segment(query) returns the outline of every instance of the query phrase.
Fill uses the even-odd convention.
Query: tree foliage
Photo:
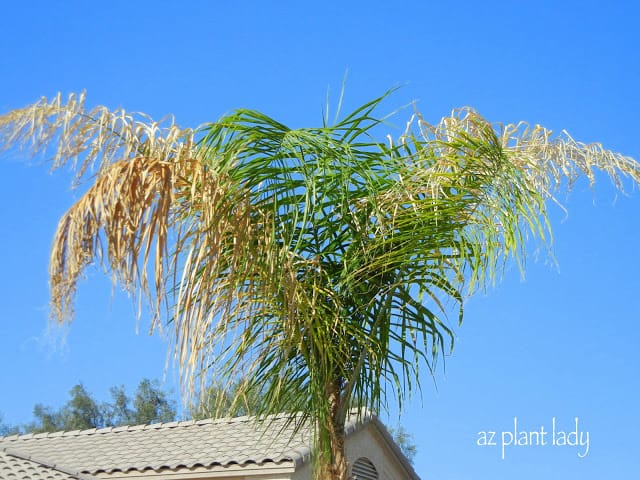
[[[92,186],[61,220],[54,239],[50,267],[53,317],[62,322],[71,319],[77,282],[86,266],[97,260],[129,291],[147,300],[154,326],[164,319],[170,325],[183,379],[190,392],[216,381],[242,382],[240,397],[261,393],[260,414],[292,409],[303,413],[295,421],[310,422],[316,427],[317,478],[347,478],[343,430],[347,416],[366,407],[378,412],[390,394],[401,401],[419,386],[421,369],[432,369],[437,359],[451,348],[453,336],[447,315],[462,319],[464,298],[498,279],[510,258],[523,267],[528,239],[548,245],[552,236],[545,203],[583,175],[593,184],[596,170],[603,170],[620,189],[625,176],[640,184],[639,163],[595,144],[583,144],[539,126],[492,124],[471,109],[457,110],[434,125],[415,113],[398,139],[376,139],[384,120],[376,113],[385,95],[330,123],[327,117],[319,128],[293,129],[259,112],[241,109],[195,130],[160,124],[102,107],[85,109],[83,95],[43,101],[0,117],[0,142],[6,147],[30,144],[36,152],[51,149],[54,168],[73,163],[81,179],[92,166],[98,167]]]
[[[159,389],[158,384],[145,379],[138,386],[133,402],[133,424],[146,424],[160,422],[167,422],[175,420],[176,414],[175,405],[173,401],[167,398],[166,394]]]
[[[263,409],[261,405],[265,401],[264,396],[260,391],[247,391],[244,387],[245,380],[242,379],[234,383],[219,383],[208,386],[193,403],[190,409],[190,417],[196,420],[211,418],[219,418],[225,416],[237,417],[238,416],[257,416]]]
[[[417,451],[417,445],[415,444],[413,435],[408,432],[403,425],[398,424],[394,427],[387,427],[395,442],[409,461],[409,462],[413,464]]]
[[[3,425],[0,421],[0,434],[29,433],[82,430],[88,429],[174,421],[176,417],[176,405],[169,392],[164,391],[157,381],[143,379],[139,384],[134,394],[133,400],[127,395],[123,386],[112,387],[110,391],[111,395],[111,402],[98,402],[82,383],[75,385],[69,392],[70,399],[59,409],[41,404],[35,404],[33,411],[34,420],[27,424],[19,426]]]

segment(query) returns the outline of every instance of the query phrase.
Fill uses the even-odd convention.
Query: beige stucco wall
[[[376,427],[372,424],[368,424],[356,433],[352,433],[347,439],[346,446],[346,452],[350,467],[359,457],[366,457],[374,464],[379,476],[379,480],[408,480],[413,478],[402,465],[394,452],[387,447],[383,437]]]
[[[373,424],[369,424],[357,432],[351,434],[347,437],[345,447],[349,468],[359,457],[366,457],[373,463],[379,475],[379,480],[410,480],[415,478],[405,469],[394,452],[388,447],[384,438],[377,428]],[[312,467],[308,462],[293,473],[292,480],[313,480]]]

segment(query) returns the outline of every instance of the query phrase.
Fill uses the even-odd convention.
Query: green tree
[[[35,433],[52,432],[61,430],[65,430],[62,415],[60,411],[54,411],[51,407],[40,404],[36,404],[34,407],[33,412],[34,421],[21,428],[21,429],[28,433]]]
[[[112,401],[99,403],[86,389],[82,383],[75,385],[69,392],[70,398],[61,408],[57,409],[40,404],[36,404],[33,411],[34,421],[21,427],[16,427],[9,430],[15,433],[35,433],[79,430],[127,425],[146,424],[160,422],[170,422],[176,420],[176,410],[175,401],[171,400],[169,394],[162,389],[157,381],[144,379],[139,383],[134,396],[133,405],[123,386],[110,388]]]
[[[65,430],[69,431],[103,427],[105,418],[103,414],[103,409],[102,405],[98,404],[81,383],[74,386],[69,392],[70,398],[62,408],[56,410],[51,407],[40,404],[36,404],[33,411],[34,421],[24,426],[22,430],[29,433],[36,433],[51,432]]]
[[[580,175],[594,181],[594,170],[604,170],[620,188],[623,175],[640,182],[640,168],[634,160],[593,145],[585,145],[537,126],[491,124],[473,110],[460,110],[433,126],[416,114],[398,141],[376,140],[382,122],[375,112],[382,98],[368,103],[340,119],[317,128],[293,129],[256,111],[240,110],[195,130],[160,124],[105,108],[85,109],[83,95],[44,101],[0,116],[0,140],[6,148],[27,143],[37,151],[51,149],[54,168],[73,163],[81,179],[93,164],[98,171],[86,193],[62,218],[54,238],[50,268],[53,317],[62,322],[71,319],[77,281],[85,267],[98,259],[121,285],[148,300],[153,327],[164,319],[172,328],[183,380],[191,391],[215,381],[245,379],[244,392],[260,391],[264,396],[260,414],[283,410],[302,412],[291,421],[315,426],[316,477],[328,479],[347,479],[343,428],[348,415],[367,407],[377,411],[388,394],[401,401],[419,385],[421,365],[432,369],[438,357],[448,349],[453,336],[445,318],[453,309],[461,321],[464,298],[498,278],[508,258],[523,266],[527,238],[547,244],[551,234],[545,205],[560,188],[569,188]]]
[[[135,413],[131,408],[130,403],[130,399],[126,393],[124,386],[116,386],[110,388],[110,391],[112,402],[108,404],[105,410],[105,416],[108,425],[116,426],[125,425],[131,425],[135,424]]]
[[[415,457],[417,453],[417,447],[414,441],[413,435],[408,432],[402,425],[398,425],[395,427],[388,427],[388,431],[392,436],[395,442],[399,447],[410,462],[413,464]]]
[[[247,381],[240,380],[231,384],[216,383],[205,388],[198,399],[190,409],[190,416],[195,420],[228,416],[234,417],[239,416],[252,416],[257,415],[263,410],[262,405],[266,400],[261,392],[256,390],[248,391],[243,384]]]
[[[133,424],[145,424],[161,422],[170,422],[175,420],[176,416],[176,411],[175,404],[160,387],[159,382],[145,379],[140,382],[137,388],[133,402],[133,409],[132,414]]]
[[[93,428],[100,428],[104,426],[104,416],[101,407],[86,390],[82,384],[78,384],[71,389],[70,394],[71,398],[62,410],[63,420],[63,425],[65,430],[81,430]]]

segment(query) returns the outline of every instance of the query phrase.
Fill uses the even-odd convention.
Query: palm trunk
[[[329,425],[319,425],[321,442],[318,449],[320,457],[317,466],[315,476],[315,480],[348,480],[348,470],[347,461],[345,453],[345,435],[344,430],[345,419],[340,407],[342,398],[341,393],[341,387],[342,381],[338,380],[333,382],[327,389],[330,412],[330,420]]]

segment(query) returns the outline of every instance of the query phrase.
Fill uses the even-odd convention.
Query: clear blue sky
[[[182,126],[195,126],[240,106],[259,109],[294,127],[319,125],[328,86],[336,97],[348,68],[347,103],[354,107],[393,86],[405,85],[388,103],[389,110],[414,100],[430,120],[435,121],[455,107],[471,105],[491,120],[509,122],[522,120],[569,132],[576,140],[601,142],[607,147],[640,159],[638,116],[640,109],[640,11],[632,1],[443,2],[419,1],[377,2],[182,2],[104,2],[4,2],[0,16],[0,112],[19,107],[45,96],[87,89],[89,103],[143,111],[157,118],[171,112]],[[415,468],[424,479],[633,479],[640,469],[640,353],[640,288],[638,252],[640,193],[631,189],[628,196],[617,195],[604,179],[592,194],[583,182],[566,201],[569,216],[554,208],[556,267],[531,257],[524,282],[511,267],[500,286],[468,301],[465,323],[458,329],[456,350],[436,376],[437,390],[430,378],[423,379],[424,395],[409,404],[401,420],[419,445]],[[133,306],[119,292],[112,297],[110,284],[99,271],[90,271],[79,292],[76,319],[66,335],[47,329],[47,254],[57,220],[79,194],[70,191],[69,175],[61,171],[51,176],[40,162],[0,156],[0,204],[0,411],[9,423],[28,422],[34,403],[63,404],[71,387],[80,380],[99,398],[107,399],[109,385],[125,384],[131,391],[142,377],[163,378],[167,345],[160,337],[147,337],[143,318],[137,336]],[[512,429],[515,416],[522,431],[550,430],[555,416],[558,430],[572,430],[578,416],[580,432],[590,434],[590,452],[582,459],[585,448],[568,446],[508,447],[501,459],[501,432]],[[496,431],[496,446],[477,446],[480,431]],[[175,386],[176,370],[168,369],[166,386]]]

